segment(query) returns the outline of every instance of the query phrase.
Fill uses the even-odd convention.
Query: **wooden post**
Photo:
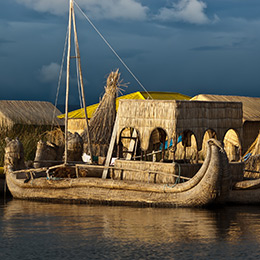
[[[116,117],[113,130],[108,151],[107,154],[105,163],[105,167],[103,171],[102,178],[105,179],[107,178],[108,171],[108,167],[111,161],[113,150],[116,139],[118,124],[118,117],[116,114]]]
[[[127,153],[126,160],[131,160],[131,159],[133,155],[135,146],[136,146],[137,138],[137,132],[134,128],[132,135],[133,140],[132,138],[130,141],[130,142],[128,150],[129,153]]]
[[[145,161],[147,161],[148,157],[147,159],[147,150],[145,150],[144,153],[145,157]]]
[[[117,146],[117,158],[121,158],[121,152],[120,151],[121,147],[120,142]]]
[[[164,161],[165,153],[165,142],[166,144],[165,140],[165,138],[163,142],[162,153],[162,161]],[[168,143],[167,144],[168,146]]]
[[[174,163],[176,159],[175,156],[176,151],[177,147],[177,142],[175,134],[172,139],[173,140],[172,147],[173,159],[173,163]]]

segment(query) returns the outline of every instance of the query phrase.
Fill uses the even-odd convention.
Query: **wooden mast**
[[[78,64],[80,79],[82,98],[83,103],[86,122],[86,127],[89,146],[89,151],[91,159],[91,163],[92,161],[92,151],[90,137],[88,121],[86,107],[83,82],[81,65],[79,47],[77,35],[75,18],[73,2],[75,0],[70,0],[69,16],[68,35],[68,41],[67,62],[67,66],[66,87],[66,91],[65,112],[65,155],[64,164],[66,165],[68,162],[68,115],[69,85],[70,63],[71,55],[70,57],[71,49],[71,22],[73,18],[74,37],[76,46],[76,57]]]
[[[65,141],[64,162],[65,166],[68,162],[68,106],[69,88],[69,81],[70,65],[70,61],[71,43],[71,17],[73,6],[73,0],[70,0],[69,14],[68,33],[68,41],[67,60],[67,69],[66,74],[67,72],[66,79],[66,90],[65,109]]]
[[[82,98],[84,110],[84,112],[86,123],[86,129],[88,141],[88,146],[91,163],[92,163],[92,151],[91,140],[90,136],[88,120],[86,106],[84,90],[82,73],[81,64],[79,47],[77,34],[76,25],[75,15],[74,11],[74,7],[72,5],[72,16],[73,20],[74,36],[76,47],[76,60],[77,58],[79,72],[81,89]]]

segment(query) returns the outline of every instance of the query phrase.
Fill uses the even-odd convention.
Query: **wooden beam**
[[[131,160],[132,156],[133,156],[134,150],[137,140],[137,132],[134,128],[132,135],[132,138],[129,145],[128,152],[127,157],[126,155],[126,160]]]
[[[105,163],[105,167],[108,167],[110,164],[112,158],[113,148],[114,150],[114,145],[116,140],[118,124],[118,117],[116,114],[116,117],[113,130],[108,151],[107,154]],[[105,179],[107,178],[108,170],[108,168],[105,168],[103,171],[102,178]]]

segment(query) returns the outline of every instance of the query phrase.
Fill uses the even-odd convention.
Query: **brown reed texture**
[[[126,84],[122,84],[122,80],[120,80],[120,76],[119,69],[115,70],[117,71],[113,71],[108,75],[107,81],[105,89],[105,93],[99,105],[89,123],[89,128],[92,147],[93,146],[95,147],[93,155],[99,156],[100,155],[105,156],[110,140],[112,133],[116,115],[116,98],[121,86],[126,86]],[[84,151],[86,151],[87,143],[88,143],[86,131],[82,132],[82,136],[84,143]],[[102,149],[96,149],[97,144],[98,145],[102,146]],[[105,152],[103,147],[106,147]]]

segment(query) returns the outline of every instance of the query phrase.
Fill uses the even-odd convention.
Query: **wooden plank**
[[[128,152],[127,157],[126,155],[126,160],[131,160],[133,154],[137,139],[137,132],[134,128],[132,135],[132,138],[129,145]]]
[[[113,130],[108,151],[107,154],[105,163],[105,167],[108,167],[110,164],[112,157],[113,150],[116,139],[117,134],[118,122],[118,117],[116,114],[116,117]],[[102,178],[105,179],[107,178],[108,170],[108,168],[105,168],[103,171]]]

